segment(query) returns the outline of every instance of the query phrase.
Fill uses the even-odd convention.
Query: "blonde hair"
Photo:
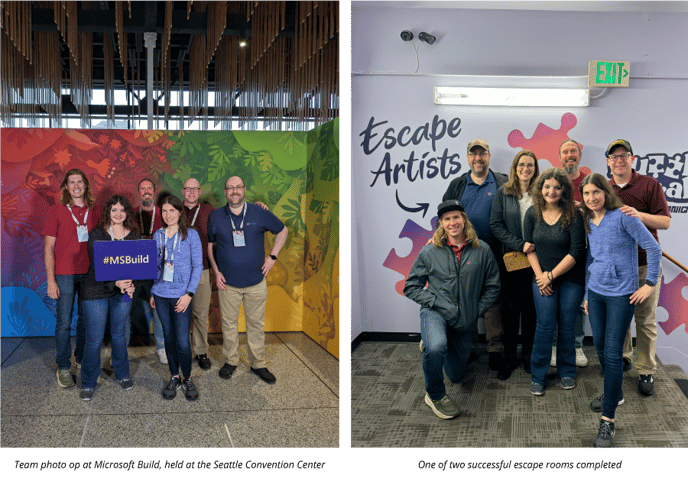
[[[470,222],[465,212],[459,211],[464,221],[463,235],[467,244],[471,244],[474,248],[479,246],[479,241],[478,236],[473,226]],[[441,218],[438,218],[436,231],[433,233],[432,242],[436,247],[442,247],[448,236],[440,222]]]
[[[69,192],[67,185],[70,176],[75,175],[79,175],[81,176],[85,186],[85,190],[84,199],[88,207],[92,208],[94,204],[94,197],[92,193],[88,179],[82,170],[76,168],[72,168],[66,173],[60,186],[61,192],[59,203],[66,206],[71,202],[71,195]]]

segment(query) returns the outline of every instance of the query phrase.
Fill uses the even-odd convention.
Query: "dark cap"
[[[490,152],[489,146],[487,142],[483,140],[477,139],[473,141],[472,141],[468,144],[467,151],[468,152],[470,152],[475,146],[484,148],[487,152]]]
[[[447,200],[438,205],[438,218],[441,218],[443,214],[452,211],[458,211],[465,212],[464,208],[460,202],[456,200]]]
[[[608,147],[606,151],[606,156],[608,159],[611,152],[614,148],[618,146],[622,146],[625,147],[630,154],[633,155],[633,151],[629,142],[625,140],[621,139],[618,139],[611,143]]]

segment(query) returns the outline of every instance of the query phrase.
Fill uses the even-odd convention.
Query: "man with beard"
[[[279,253],[287,239],[288,229],[273,213],[245,201],[246,184],[239,176],[229,177],[225,184],[225,196],[228,202],[226,206],[213,211],[208,218],[208,259],[215,275],[219,298],[222,321],[224,366],[218,371],[221,378],[230,379],[239,362],[238,344],[238,319],[240,308],[243,303],[246,322],[249,361],[252,371],[267,383],[275,383],[276,377],[265,367],[264,350],[264,323],[267,286],[265,278],[276,262]],[[277,235],[269,255],[265,257],[264,236],[265,230]]]

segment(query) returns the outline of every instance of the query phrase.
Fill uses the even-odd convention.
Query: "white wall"
[[[630,140],[636,155],[663,154],[676,158],[676,182],[682,183],[688,174],[688,101],[684,93],[688,90],[688,56],[684,54],[688,39],[688,12],[643,12],[549,11],[411,8],[390,7],[354,2],[352,9],[352,173],[352,340],[363,331],[418,332],[418,306],[397,293],[394,287],[404,276],[382,265],[392,249],[401,259],[409,255],[414,242],[399,236],[407,220],[432,231],[431,220],[451,179],[467,170],[464,157],[467,143],[476,138],[486,139],[492,148],[492,169],[507,173],[514,154],[526,145],[509,145],[509,134],[520,130],[526,140],[537,136],[541,171],[556,161],[556,148],[546,148],[548,134],[556,147],[566,135],[584,144],[581,165],[606,174],[604,151],[609,142],[621,137]],[[501,108],[437,106],[432,103],[432,87],[467,81],[454,75],[574,76],[564,83],[586,85],[588,60],[624,60],[632,62],[630,88],[611,89],[586,108]],[[388,127],[396,132],[408,125],[413,133],[417,127],[432,121],[436,115],[447,123],[460,118],[460,131],[454,139],[446,135],[437,141],[433,152],[431,140],[387,149],[382,145],[366,156],[361,145],[362,135],[371,118],[388,122],[376,129],[371,145],[379,141]],[[459,172],[444,179],[441,175],[410,181],[405,172],[387,184],[370,172],[378,170],[387,152],[393,166],[404,163],[413,150],[415,157],[428,159],[442,155],[446,150],[450,156],[458,153]],[[660,331],[660,342],[670,347],[662,360],[673,354],[688,365],[688,337],[685,324],[688,314],[680,315],[678,301],[672,313],[660,308],[658,322],[682,315],[683,324],[669,334]],[[673,213],[672,229],[659,233],[663,249],[684,264],[688,264],[688,252],[682,247],[688,214]],[[420,44],[417,75],[415,54],[411,42],[403,42],[398,34],[408,28],[416,35],[425,30],[438,38],[434,45]],[[398,206],[396,195],[406,207],[429,202],[428,214],[406,212]],[[680,270],[664,261],[665,282],[674,281]],[[557,133],[567,112],[576,125]],[[688,206],[688,194],[680,194],[673,206]],[[470,77],[468,81],[483,85],[500,81]],[[659,175],[660,181],[667,185],[672,180]],[[671,287],[688,284],[681,279]]]

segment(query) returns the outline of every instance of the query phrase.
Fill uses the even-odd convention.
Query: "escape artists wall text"
[[[435,115],[432,121],[418,126],[413,130],[411,126],[404,126],[397,131],[394,127],[385,126],[389,121],[385,120],[377,122],[371,117],[365,130],[358,135],[363,138],[361,145],[366,156],[373,154],[381,147],[385,149],[384,154],[377,170],[369,171],[374,175],[370,187],[373,187],[381,177],[387,186],[398,183],[400,176],[405,175],[411,183],[419,179],[431,179],[439,175],[444,179],[447,179],[460,171],[459,153],[451,153],[448,147],[441,154],[437,155],[437,141],[445,137],[456,138],[461,132],[461,119],[457,117],[452,119],[448,122]],[[413,148],[403,160],[393,162],[390,150],[398,146],[405,147],[412,146]],[[425,141],[431,141],[431,149],[419,156],[416,152],[416,147]]]

